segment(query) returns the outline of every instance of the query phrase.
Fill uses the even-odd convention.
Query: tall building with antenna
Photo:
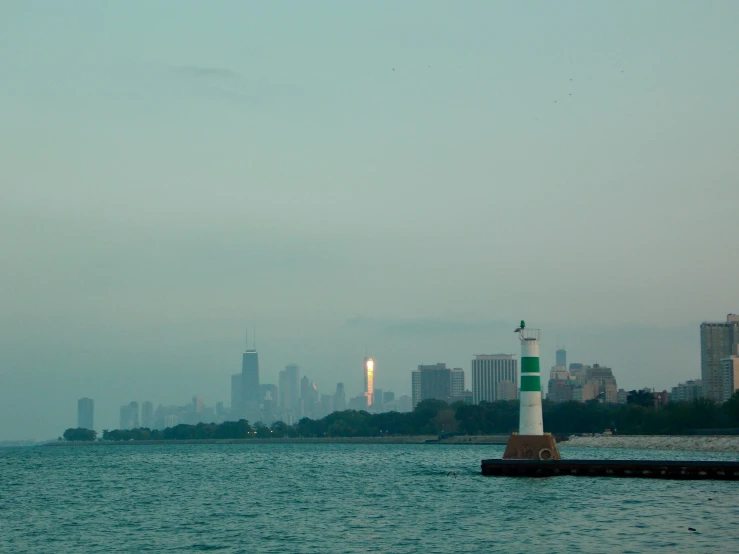
[[[260,402],[259,364],[255,341],[251,350],[248,346],[248,332],[247,330],[246,343],[246,348],[242,357],[241,385],[242,389],[242,400],[244,403],[251,402]]]
[[[248,345],[248,329],[246,335],[246,339],[245,350],[242,356],[242,364],[241,373],[232,375],[231,384],[231,401],[232,417],[237,418],[245,418],[256,421],[254,417],[259,418],[258,412],[259,408],[259,404],[262,400],[260,392],[259,367],[258,355],[255,345],[250,349]]]

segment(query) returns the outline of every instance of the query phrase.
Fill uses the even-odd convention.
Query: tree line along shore
[[[268,426],[260,422],[252,424],[245,420],[216,423],[183,424],[161,430],[144,428],[120,430],[104,430],[100,438],[94,430],[69,428],[63,433],[63,440],[75,442],[104,441],[155,441],[313,439],[382,438],[386,441],[394,437],[408,441],[413,437],[432,437],[423,440],[443,440],[458,436],[465,437],[507,435],[517,430],[519,421],[519,401],[482,402],[477,405],[461,403],[448,404],[438,400],[427,400],[418,404],[412,413],[391,412],[376,414],[352,410],[336,412],[317,420],[303,418],[291,426],[279,420]],[[543,401],[544,430],[562,438],[575,434],[596,434],[608,431],[618,435],[686,435],[707,430],[739,428],[739,392],[722,405],[708,400],[692,402],[670,403],[662,407],[651,406],[639,396],[630,397],[630,402],[623,405],[604,404],[597,401],[555,403]]]

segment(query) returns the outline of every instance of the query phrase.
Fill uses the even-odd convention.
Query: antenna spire
[[[246,331],[245,350],[248,350],[248,328],[247,326]]]
[[[253,345],[255,352],[256,350],[256,326],[254,323],[253,330]]]

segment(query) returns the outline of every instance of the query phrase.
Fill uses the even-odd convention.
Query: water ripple
[[[449,447],[438,445],[242,444],[234,445],[159,445],[128,447],[0,448],[0,552],[96,552],[341,553],[380,552],[414,553],[495,552],[558,552],[739,551],[737,492],[739,483],[564,477],[541,479],[481,477],[479,469],[480,459],[501,456],[501,447],[479,446]],[[568,448],[566,457],[687,458],[693,453]],[[710,453],[699,456],[704,459],[736,459],[730,454]]]

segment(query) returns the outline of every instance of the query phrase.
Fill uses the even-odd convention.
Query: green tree
[[[96,440],[97,436],[96,431],[82,428],[70,428],[64,431],[63,436],[64,440],[69,441],[92,441]]]
[[[627,399],[627,403],[642,406],[646,408],[653,407],[654,405],[654,395],[652,392],[645,390],[633,390],[628,392]]]
[[[281,438],[289,436],[289,431],[291,428],[285,422],[281,421],[276,421],[271,425],[270,429],[274,438]]]
[[[739,427],[739,391],[736,391],[728,401],[723,405],[723,409],[725,416],[726,422],[729,427]]]
[[[412,413],[389,412],[380,414],[371,414],[366,411],[347,410],[333,413],[320,420],[304,418],[291,426],[279,420],[269,428],[261,422],[251,425],[245,419],[215,424],[180,425],[160,431],[143,428],[127,430],[103,430],[103,440],[119,441],[140,440],[240,439],[258,437],[372,437],[376,436],[437,434],[441,431],[471,434],[506,434],[518,429],[519,417],[519,401],[481,402],[478,406],[458,402],[450,406],[441,400],[427,400],[418,404]],[[670,403],[658,410],[654,406],[651,393],[647,391],[632,391],[631,402],[625,405],[604,404],[597,400],[584,403],[575,402],[553,403],[545,400],[542,405],[545,431],[559,434],[582,433],[599,433],[607,429],[623,434],[684,434],[696,429],[709,429],[739,427],[739,392],[721,406],[705,399],[694,402]],[[95,440],[94,431],[68,429],[64,434],[65,440]]]
[[[254,429],[257,438],[270,438],[272,434],[270,428],[260,421],[259,421],[254,424]]]
[[[458,430],[463,433],[470,435],[474,435],[481,434],[485,424],[485,406],[468,404],[463,404],[456,409],[455,416],[458,422]]]

